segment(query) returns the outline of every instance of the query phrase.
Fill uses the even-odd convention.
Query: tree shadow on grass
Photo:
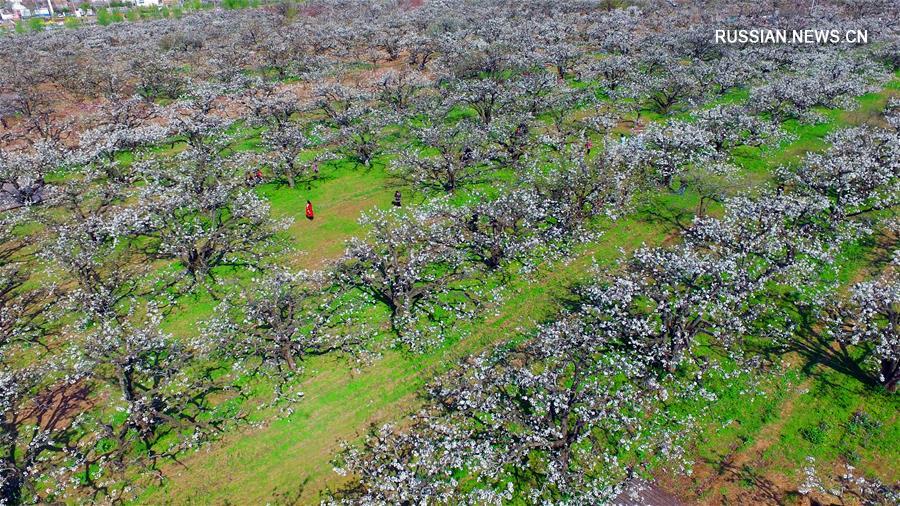
[[[872,236],[873,247],[871,263],[873,271],[878,272],[883,272],[893,261],[893,255],[900,241],[900,232],[892,230],[881,229]]]
[[[310,480],[310,477],[306,476],[295,489],[287,489],[282,491],[274,490],[271,504],[279,506],[292,506],[301,504],[302,497]]]
[[[773,363],[784,354],[794,352],[805,360],[802,369],[804,374],[837,387],[846,388],[830,381],[818,365],[856,379],[868,388],[877,388],[878,384],[869,372],[861,366],[872,351],[858,347],[851,349],[844,343],[837,340],[822,329],[818,316],[798,302],[793,296],[782,299],[783,311],[791,314],[797,329],[785,343],[771,345],[758,350]]]
[[[803,372],[808,375],[822,377],[816,371],[816,366],[821,365],[835,371],[854,378],[869,387],[875,388],[879,385],[873,379],[871,375],[860,366],[867,353],[861,357],[853,353],[843,344],[819,333],[799,336],[793,341],[789,349],[798,353],[805,358],[806,362],[803,367]]]
[[[688,209],[676,206],[666,202],[661,199],[655,199],[652,201],[648,202],[637,211],[637,216],[640,220],[655,224],[660,224],[668,227],[674,230],[683,232],[689,228],[695,219],[695,215],[692,209]]]
[[[87,407],[93,407],[93,401],[89,398],[90,388],[85,382],[80,381],[73,384],[65,383],[58,384],[36,396],[32,405],[25,413],[25,419],[34,420],[35,424],[45,430],[61,430],[69,427],[78,414]]]
[[[749,490],[755,504],[790,504],[796,499],[797,493],[791,490],[785,490],[771,480],[762,475],[759,471],[749,464],[738,464],[728,459],[718,462],[707,462],[716,468],[719,475],[725,475],[727,480],[732,481]]]

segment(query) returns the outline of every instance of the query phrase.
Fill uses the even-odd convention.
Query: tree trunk
[[[898,384],[900,381],[900,364],[897,360],[891,359],[883,359],[881,362],[881,376],[883,379],[882,383],[888,391],[892,393],[896,392]]]
[[[390,304],[391,314],[391,328],[398,336],[403,334],[405,322],[410,313],[410,309],[407,302],[404,300],[399,300],[395,298],[392,299]]]
[[[493,270],[499,267],[500,264],[504,255],[502,249],[499,244],[496,242],[491,245],[490,250],[490,254],[487,261],[487,265],[490,270]]]
[[[297,370],[296,362],[293,355],[293,351],[290,345],[290,341],[283,343],[281,347],[282,355],[289,368],[292,372],[296,372]]]
[[[125,365],[119,374],[119,383],[122,394],[126,401],[130,403],[134,400],[134,388],[133,381],[129,373],[125,372],[124,368],[129,366]]]

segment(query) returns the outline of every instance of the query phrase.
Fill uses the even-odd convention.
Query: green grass
[[[820,367],[812,371],[811,385],[796,401],[797,406],[785,421],[779,439],[766,451],[766,458],[774,464],[774,469],[787,476],[802,479],[800,469],[809,455],[819,462],[843,462],[854,466],[867,475],[877,477],[888,482],[896,481],[900,471],[896,457],[900,440],[900,426],[897,422],[897,414],[900,410],[900,398],[862,382],[851,376],[828,367]]]
[[[373,163],[371,168],[365,169],[345,160],[320,163],[320,178],[307,184],[301,182],[293,189],[278,183],[271,183],[259,186],[259,193],[269,201],[273,216],[277,218],[295,218],[287,233],[294,248],[292,252],[287,253],[287,264],[297,268],[320,268],[327,260],[337,257],[343,250],[344,242],[352,236],[360,235],[362,228],[358,221],[362,212],[374,208],[386,208],[390,206],[395,188],[385,171],[383,163]],[[307,200],[312,202],[316,215],[314,220],[307,220],[303,214]]]

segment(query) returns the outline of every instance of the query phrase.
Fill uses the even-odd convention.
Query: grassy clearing
[[[343,161],[322,163],[319,179],[308,184],[300,183],[293,190],[285,185],[271,183],[259,186],[259,193],[270,202],[273,216],[277,218],[291,217],[295,220],[288,231],[292,250],[286,255],[289,267],[314,269],[323,267],[325,262],[338,256],[343,250],[345,241],[351,237],[360,234],[362,230],[358,222],[360,214],[367,209],[389,207],[394,190],[382,163],[377,163],[367,169],[358,167],[353,162]],[[314,220],[306,220],[304,212],[307,199],[313,203],[316,216]]]
[[[800,390],[801,394],[796,401],[797,406],[784,421],[778,437],[763,455],[771,464],[772,470],[794,480],[803,479],[796,465],[808,456],[814,457],[817,462],[842,462],[854,466],[867,475],[890,481],[900,476],[900,465],[895,458],[900,437],[900,427],[897,423],[897,414],[900,410],[900,402],[892,395],[826,365],[820,368],[816,362],[805,366],[812,379],[809,386]]]

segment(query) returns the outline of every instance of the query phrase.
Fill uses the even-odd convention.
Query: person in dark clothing
[[[401,207],[401,200],[402,196],[400,191],[398,190],[399,191],[395,191],[393,200],[392,204],[397,207]]]
[[[307,219],[312,220],[314,219],[314,214],[313,207],[311,203],[311,201],[307,200],[307,206],[306,204],[305,214]]]
[[[311,179],[307,180],[307,190],[311,190],[312,188],[311,183],[312,185],[313,180],[318,180],[319,174],[319,170],[318,161],[314,161],[312,165],[312,172],[313,174]]]

